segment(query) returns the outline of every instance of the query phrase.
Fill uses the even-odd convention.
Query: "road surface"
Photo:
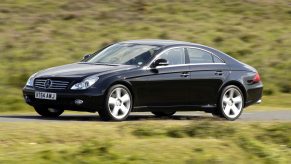
[[[73,121],[86,122],[101,121],[97,114],[86,113],[74,114],[65,114],[65,113],[58,118],[53,119],[47,118],[43,118],[35,114],[20,114],[0,115],[0,122],[45,122],[52,121],[56,122],[67,121]],[[136,121],[159,120],[209,120],[220,121],[223,119],[213,117],[211,114],[202,112],[178,112],[173,116],[169,118],[166,117],[162,118],[158,118],[151,114],[152,113],[145,112],[141,113],[132,113],[127,119],[127,121]],[[241,116],[237,121],[286,121],[291,122],[291,110],[281,110],[279,111],[264,111],[248,112],[244,112]]]

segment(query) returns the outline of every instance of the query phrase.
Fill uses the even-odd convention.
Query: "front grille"
[[[35,88],[46,89],[61,90],[65,90],[68,86],[70,82],[66,81],[57,80],[45,79],[35,79],[34,84],[34,86]],[[48,83],[51,85],[47,85],[47,83]],[[47,81],[51,81],[49,82]]]

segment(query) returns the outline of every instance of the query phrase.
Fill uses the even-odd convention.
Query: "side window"
[[[172,65],[185,64],[185,57],[184,48],[173,48],[175,49],[171,49],[167,51],[162,54],[161,55],[159,58],[166,59],[168,61],[169,65]]]
[[[205,51],[199,49],[191,48],[187,48],[188,53],[190,61],[190,63],[213,63],[212,54],[209,53]]]
[[[224,63],[222,60],[214,55],[213,54],[214,63]]]

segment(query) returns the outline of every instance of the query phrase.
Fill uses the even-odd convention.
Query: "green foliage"
[[[242,1],[238,0],[231,1],[217,0],[206,1],[202,0],[186,1],[147,0],[113,1],[70,0],[58,1],[17,0],[13,1],[2,0],[0,4],[0,90],[17,102],[21,97],[21,90],[16,95],[14,90],[20,90],[29,76],[35,72],[53,66],[79,61],[84,54],[92,53],[104,45],[122,40],[153,38],[171,39],[195,42],[211,46],[228,53],[232,56],[257,68],[261,75],[265,84],[266,94],[290,93],[291,69],[290,47],[291,43],[290,3],[286,0],[271,1],[263,0]],[[17,108],[7,105],[5,96],[0,96],[0,110],[7,110],[15,110]]]
[[[275,143],[280,144],[289,148],[291,148],[291,138],[290,134],[286,133],[283,132],[286,131],[290,131],[287,126],[281,125],[279,124],[274,126],[266,128],[264,133],[263,134],[258,136],[258,139],[261,140],[268,142],[266,141],[271,141]]]
[[[214,163],[249,163],[290,163],[290,137],[289,130],[291,127],[290,123],[245,123],[218,121],[213,122],[199,121],[192,122],[188,121],[151,121],[149,122],[141,122],[134,124],[131,122],[109,123],[95,122],[79,123],[77,127],[75,122],[59,123],[38,123],[38,124],[27,122],[24,127],[22,123],[1,123],[0,143],[0,163]]]
[[[159,128],[158,128],[155,126],[143,126],[141,127],[137,127],[133,132],[133,133],[135,136],[144,137],[158,136],[164,133],[165,132],[160,131]]]
[[[238,142],[241,148],[250,153],[251,153],[260,158],[262,158],[268,163],[272,163],[277,162],[272,158],[272,151],[268,150],[265,150],[268,148],[264,144],[259,142],[260,141],[249,139],[251,138],[239,137],[239,141]]]

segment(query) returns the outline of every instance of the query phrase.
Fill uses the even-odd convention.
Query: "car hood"
[[[137,66],[127,65],[110,65],[102,64],[84,63],[76,63],[72,64],[64,65],[62,66],[54,67],[41,71],[35,75],[37,76],[35,77],[83,77],[95,74],[107,72],[116,71],[127,69],[137,68],[135,67]]]

